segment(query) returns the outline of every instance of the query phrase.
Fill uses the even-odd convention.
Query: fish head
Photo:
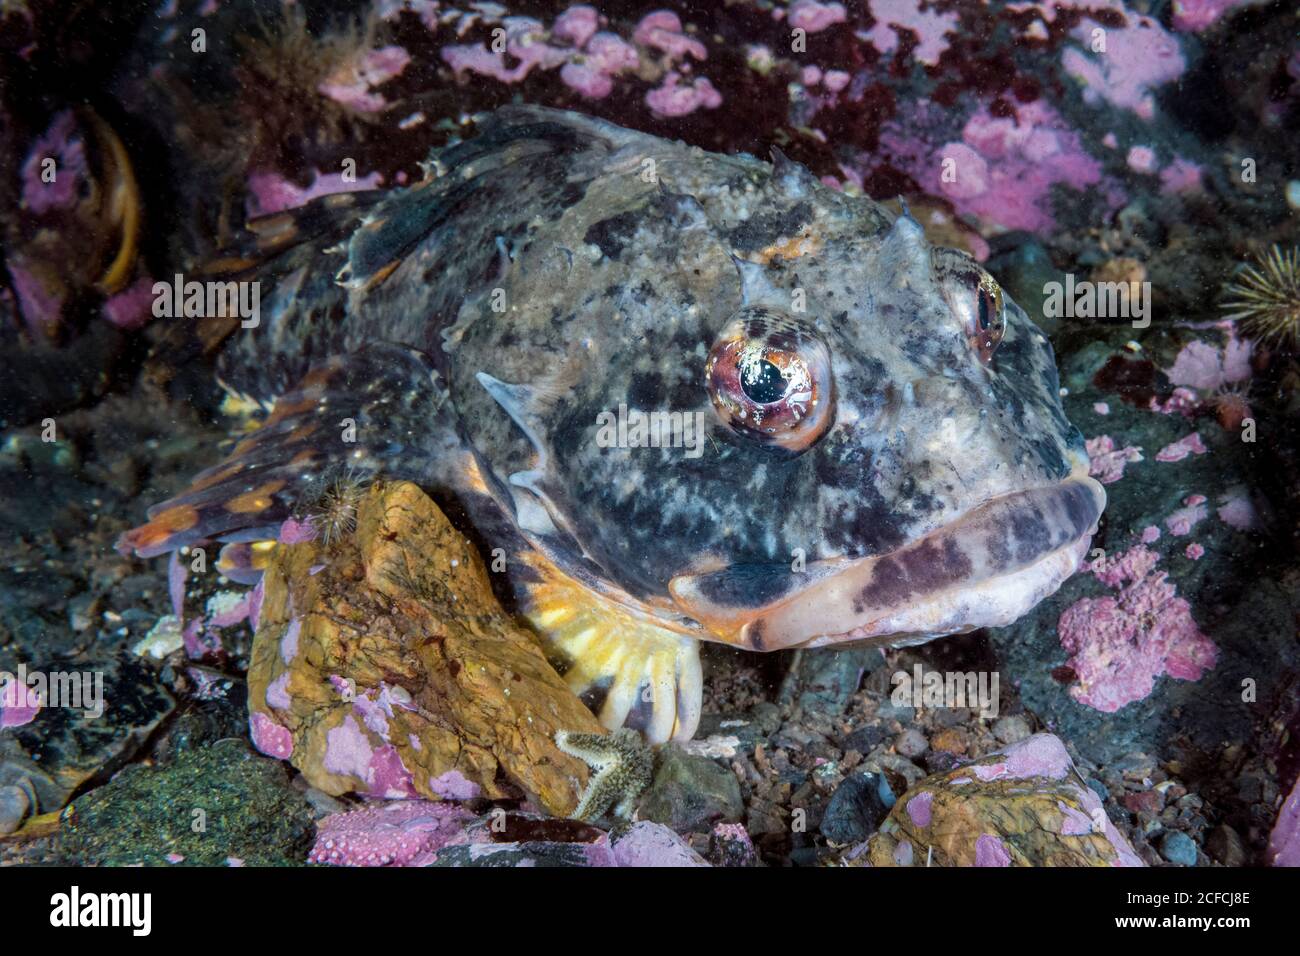
[[[483,465],[528,538],[567,571],[596,588],[625,595],[675,629],[751,650],[861,643],[897,645],[1015,621],[1078,569],[1106,500],[1101,486],[1090,477],[1081,435],[1065,417],[1052,347],[1040,330],[980,264],[963,252],[931,245],[917,221],[804,179],[793,187],[775,175],[754,178],[742,204],[735,186],[716,199],[701,187],[686,201],[662,191],[620,218],[618,256],[600,241],[521,257],[530,290],[512,298],[522,314],[510,333],[468,329],[484,366],[477,382],[509,416],[513,442],[485,410],[475,416]],[[615,229],[609,216],[583,234],[608,239]],[[562,260],[563,276],[541,281],[550,262]],[[520,341],[528,356],[509,358]]]

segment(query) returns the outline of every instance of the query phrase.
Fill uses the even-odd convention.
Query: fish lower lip
[[[1054,591],[1079,568],[1105,504],[1105,492],[1094,479],[1078,474],[1058,484],[998,497],[912,543],[887,554],[849,562],[786,599],[755,610],[745,625],[719,640],[749,649],[766,651],[801,646],[812,647],[851,643],[898,645],[921,642],[947,634],[1010,624]]]

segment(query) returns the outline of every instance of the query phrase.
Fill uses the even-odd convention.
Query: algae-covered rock
[[[552,814],[571,813],[587,781],[587,767],[555,746],[556,731],[605,732],[548,663],[536,642],[505,615],[493,595],[484,566],[471,545],[418,488],[406,482],[371,486],[358,501],[355,534],[328,545],[314,540],[279,546],[265,577],[265,593],[248,676],[252,735],[259,750],[291,761],[313,786],[331,795],[355,792],[378,797],[505,798],[524,792]]]
[[[312,843],[314,828],[311,810],[304,797],[292,788],[284,765],[253,753],[242,741],[224,740],[204,749],[184,752],[166,766],[131,765],[108,784],[75,800],[62,817],[60,832],[61,853],[69,864],[106,866],[187,864],[204,865],[295,865],[303,862]]]
[[[1143,866],[1127,841],[1106,816],[1100,800],[1079,775],[1059,738],[1049,734],[1038,734],[974,762],[922,779],[899,799],[878,833],[844,855],[848,865],[896,866]]]

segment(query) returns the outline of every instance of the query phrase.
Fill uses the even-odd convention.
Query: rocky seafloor
[[[99,9],[29,0],[0,7],[0,414],[0,671],[101,673],[105,713],[0,703],[0,863],[275,865],[1257,865],[1299,862],[1300,605],[1297,284],[1278,286],[1272,326],[1220,306],[1245,264],[1296,245],[1300,210],[1300,24],[1292,4],[1225,0],[1048,0],[1022,3],[895,0],[566,5],[379,1],[347,4],[182,0]],[[402,726],[423,747],[395,750],[355,706],[300,693],[313,676],[274,661],[293,616],[276,616],[276,593],[340,600],[301,575],[319,542],[288,543],[264,590],[252,593],[217,574],[119,555],[113,544],[243,433],[201,357],[178,351],[166,321],[149,321],[151,283],[209,260],[246,220],[329,192],[417,181],[427,151],[465,133],[472,114],[517,99],[580,110],[707,148],[763,154],[774,144],[834,187],[908,204],[934,237],[978,256],[1054,341],[1068,413],[1110,498],[1087,565],[1017,624],[895,651],[807,651],[756,656],[707,645],[704,718],[695,740],[646,754],[620,741],[611,796],[630,800],[629,815],[564,819],[598,774],[553,747],[553,730],[597,734],[589,714],[531,734],[512,723],[519,699],[558,700],[562,686],[505,622],[488,627],[368,575],[386,545],[363,524],[333,557],[356,572],[348,609],[429,621],[449,635],[405,683],[355,667],[360,700],[383,710],[388,685],[444,702],[445,727]],[[1058,313],[1048,290],[1067,280],[1150,283],[1150,317]],[[926,697],[925,674],[996,677],[996,707]],[[324,739],[353,715],[367,764],[354,773],[329,762]],[[465,682],[464,659],[502,668],[530,688],[513,699]],[[422,529],[434,557],[468,546],[450,531]],[[310,634],[326,657],[346,635]],[[48,190],[40,160],[70,173]],[[413,760],[442,786],[411,785]],[[378,647],[361,662],[396,665]]]

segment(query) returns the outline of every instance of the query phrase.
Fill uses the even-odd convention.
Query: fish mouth
[[[906,545],[882,555],[810,563],[804,571],[732,567],[708,574],[674,577],[668,588],[676,604],[711,632],[704,638],[754,651],[853,644],[901,647],[979,628],[1009,625],[1056,590],[1082,563],[1107,499],[1102,485],[1079,470],[1058,484],[998,496]]]

